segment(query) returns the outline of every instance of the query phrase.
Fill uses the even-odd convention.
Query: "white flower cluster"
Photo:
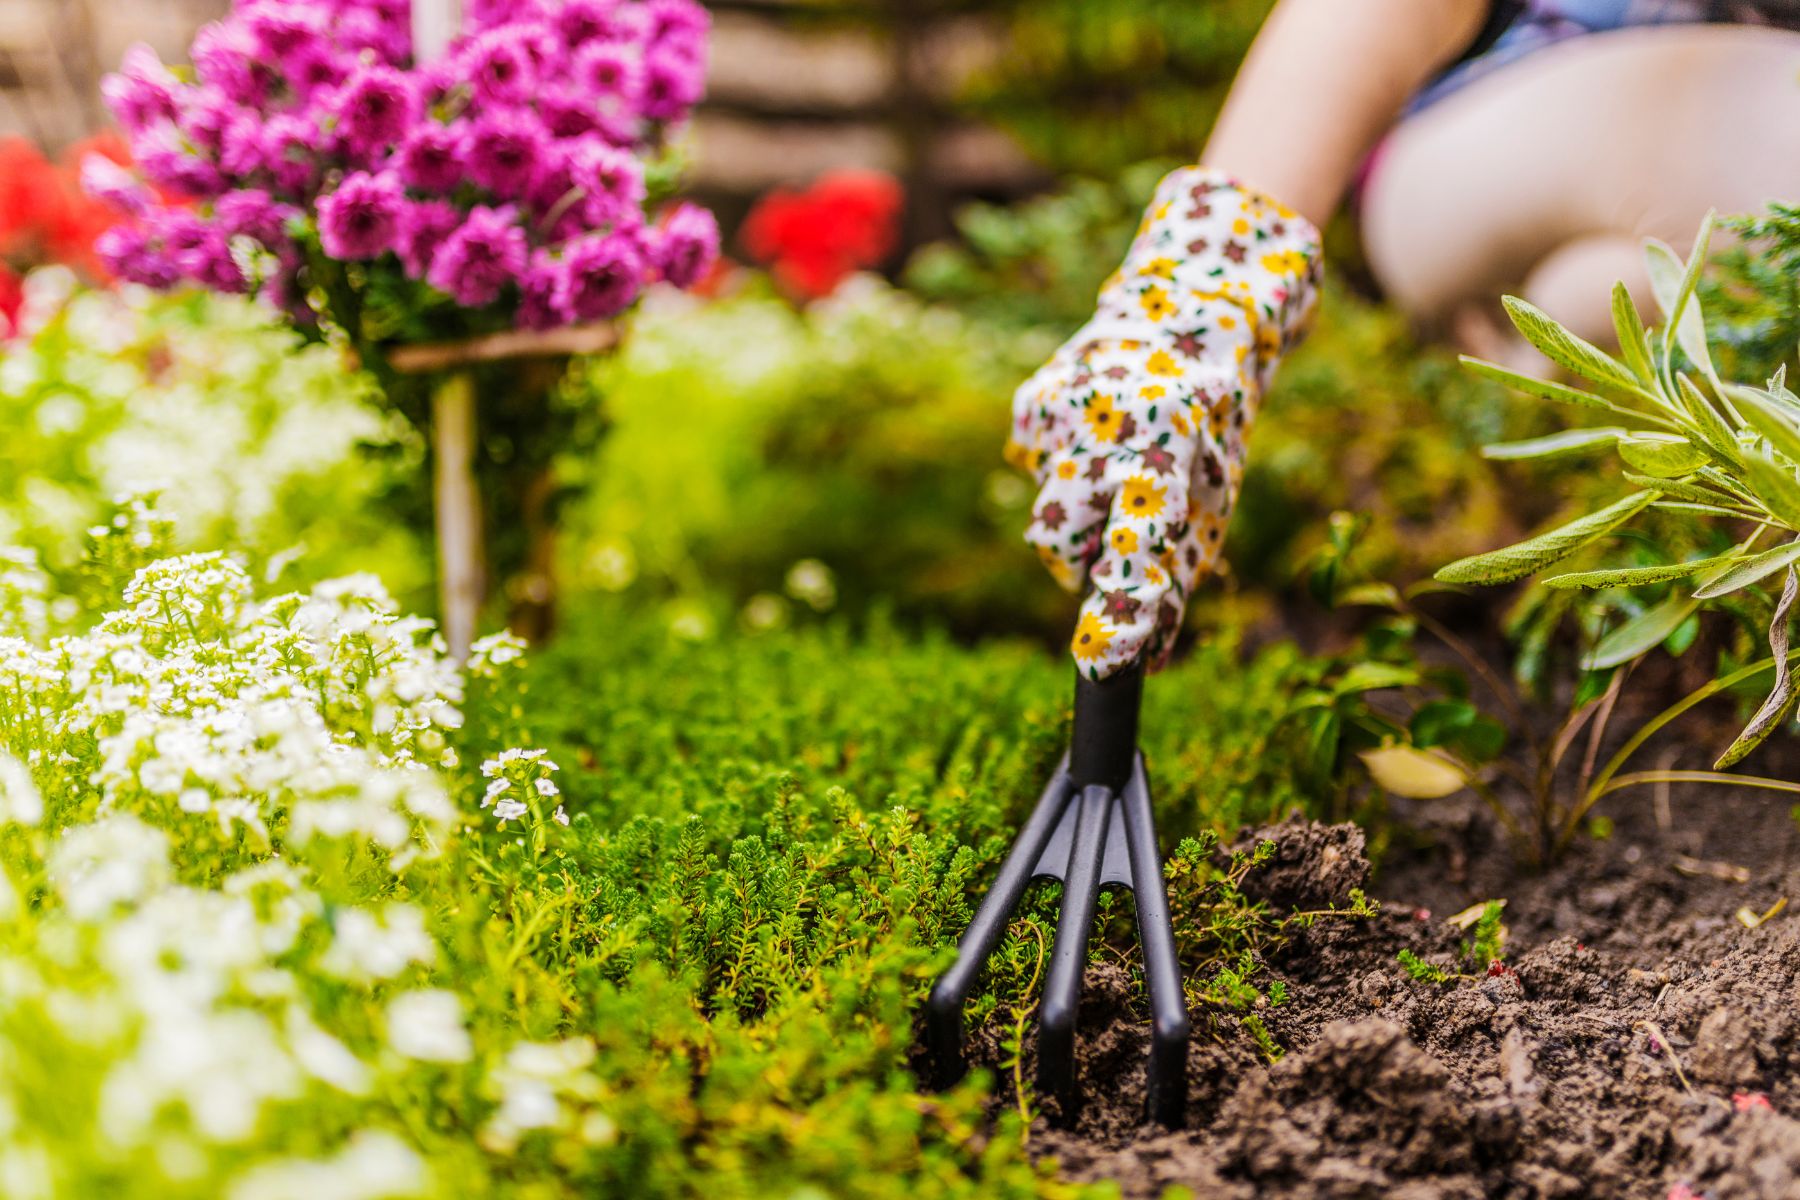
[[[609,1144],[616,1136],[616,1126],[596,1104],[604,1090],[588,1069],[596,1058],[596,1047],[591,1039],[577,1038],[554,1043],[523,1042],[514,1046],[487,1080],[498,1101],[498,1109],[479,1134],[482,1146],[497,1153],[511,1153],[525,1135],[537,1130],[555,1130],[572,1136],[589,1146]]]
[[[508,822],[535,814],[537,824],[543,824],[545,811],[561,792],[550,776],[560,769],[541,749],[529,750],[514,748],[482,763],[481,772],[489,781],[481,802],[483,808],[492,807],[496,820],[503,826]],[[556,803],[547,819],[565,826],[571,821],[562,804]]]
[[[427,620],[403,616],[373,577],[355,577],[257,604],[249,575],[234,561],[214,552],[162,560],[140,570],[125,590],[124,607],[105,616],[93,630],[36,647],[20,638],[0,640],[0,727],[26,748],[31,766],[52,771],[94,811],[212,817],[223,835],[240,829],[265,849],[273,844],[275,820],[289,845],[324,838],[360,837],[383,850],[397,869],[441,841],[456,815],[433,768],[455,765],[446,735],[460,725],[461,679]]]
[[[49,622],[48,584],[34,551],[21,548],[0,548],[0,635],[20,638],[36,643],[47,637]]]
[[[531,1050],[484,1044],[435,924],[430,887],[458,815],[444,785],[464,684],[428,622],[402,615],[376,580],[359,576],[261,602],[240,565],[215,553],[155,561],[134,576],[120,606],[87,631],[43,640],[35,615],[6,597],[48,597],[49,587],[25,556],[0,556],[0,757],[0,1146],[0,1195],[16,1200],[82,1195],[222,1195],[230,1200],[455,1195],[460,1181],[435,1176],[394,1104],[431,1093],[429,1079],[483,1056],[493,1069],[469,1125],[488,1119],[495,1150],[510,1149],[526,1131],[572,1120],[592,1085],[546,1069]],[[501,754],[496,782],[555,797],[542,750]],[[520,656],[516,639],[489,639],[484,668],[490,676]],[[568,1131],[611,1137],[606,1119],[588,1104]],[[307,1134],[295,1144],[274,1133],[286,1121]],[[316,1157],[292,1157],[292,1144],[319,1147]]]

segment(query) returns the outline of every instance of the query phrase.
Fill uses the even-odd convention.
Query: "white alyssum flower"
[[[337,914],[332,942],[318,964],[322,970],[335,977],[362,984],[392,979],[413,965],[432,966],[438,959],[438,947],[426,928],[423,911],[409,904],[394,901],[378,911],[362,908],[348,908]]]
[[[499,674],[502,667],[522,661],[528,645],[523,639],[510,631],[505,630],[479,639],[472,643],[466,664],[467,674],[479,678],[492,678]]]
[[[109,914],[117,905],[131,903],[160,888],[170,877],[168,835],[129,814],[115,814],[68,831],[52,846],[46,866],[50,880],[68,912],[77,919],[90,920]]]
[[[37,825],[43,819],[43,802],[29,770],[24,763],[0,749],[0,824]]]
[[[245,569],[230,557],[203,553],[153,562],[130,580],[125,604],[88,629],[41,643],[0,634],[0,823],[35,826],[6,840],[19,861],[0,863],[0,921],[15,931],[0,948],[0,1060],[19,1069],[0,1072],[0,1196],[55,1195],[62,1169],[39,1175],[31,1148],[137,1163],[181,1191],[259,1200],[289,1196],[399,1197],[430,1186],[414,1150],[381,1133],[319,1158],[254,1163],[270,1137],[375,1090],[376,1081],[474,1057],[461,999],[449,990],[403,990],[388,1001],[373,1044],[357,989],[414,988],[444,957],[421,907],[387,898],[408,888],[396,875],[447,844],[460,817],[441,776],[460,717],[464,682],[429,623],[402,615],[373,579],[359,577],[261,601]],[[556,768],[541,750],[503,755],[499,801],[525,805],[540,818],[556,792],[543,790]],[[125,563],[133,537],[161,544],[146,519],[104,530]],[[492,657],[518,661],[502,644]]]
[[[597,1053],[592,1039],[574,1038],[552,1043],[522,1042],[512,1046],[501,1063],[490,1071],[486,1086],[499,1100],[497,1110],[480,1132],[481,1145],[498,1153],[511,1153],[525,1135],[537,1130],[570,1130],[589,1145],[611,1141],[617,1130],[609,1118],[593,1106],[602,1095],[602,1084],[589,1072]]]
[[[227,1200],[385,1200],[421,1195],[429,1188],[430,1178],[424,1159],[411,1147],[393,1135],[375,1130],[356,1133],[346,1146],[335,1154],[318,1160],[288,1159],[258,1165],[237,1178],[227,1193]]]
[[[559,796],[560,790],[550,776],[560,769],[544,749],[510,748],[482,763],[481,772],[489,780],[480,803],[483,808],[491,807],[497,822],[501,825],[536,814],[538,821],[551,820],[567,826],[568,820],[560,805],[546,818],[543,812],[544,802]]]
[[[398,994],[387,1005],[386,1013],[389,1045],[398,1053],[412,1059],[431,1062],[455,1063],[468,1061],[473,1055],[472,1041],[464,1024],[461,1000],[455,993],[439,989],[426,989]]]

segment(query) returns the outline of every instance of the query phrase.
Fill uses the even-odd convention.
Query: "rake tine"
[[[1191,1028],[1186,1006],[1182,974],[1175,945],[1146,772],[1140,754],[1122,798],[1136,914],[1152,1014],[1152,1047],[1148,1072],[1147,1111],[1150,1118],[1170,1128],[1180,1128],[1185,1117],[1187,1049]]]
[[[1068,759],[1065,755],[1003,862],[996,879],[959,942],[957,960],[934,987],[926,1005],[928,1045],[937,1087],[948,1087],[961,1078],[965,1070],[962,1036],[963,1007],[985,961],[1002,938],[1009,915],[1034,875],[1045,848],[1057,828],[1071,795],[1068,773]]]
[[[1082,788],[1072,851],[1067,870],[1050,965],[1045,982],[1039,1024],[1037,1078],[1040,1088],[1059,1097],[1067,1120],[1076,1102],[1074,1047],[1076,1020],[1090,931],[1095,915],[1108,824],[1116,795],[1101,784]]]

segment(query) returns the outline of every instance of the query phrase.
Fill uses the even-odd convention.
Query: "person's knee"
[[[1645,265],[1641,240],[1627,235],[1603,234],[1569,240],[1543,256],[1529,272],[1521,288],[1523,297],[1574,333],[1595,344],[1609,347],[1616,344],[1611,308],[1611,296],[1616,282],[1624,282],[1647,323],[1654,323],[1654,298]]]

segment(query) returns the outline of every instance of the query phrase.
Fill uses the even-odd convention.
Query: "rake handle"
[[[1131,777],[1135,761],[1145,668],[1136,661],[1105,679],[1095,680],[1077,674],[1070,756],[1070,779],[1076,790],[1095,784],[1119,793]]]

